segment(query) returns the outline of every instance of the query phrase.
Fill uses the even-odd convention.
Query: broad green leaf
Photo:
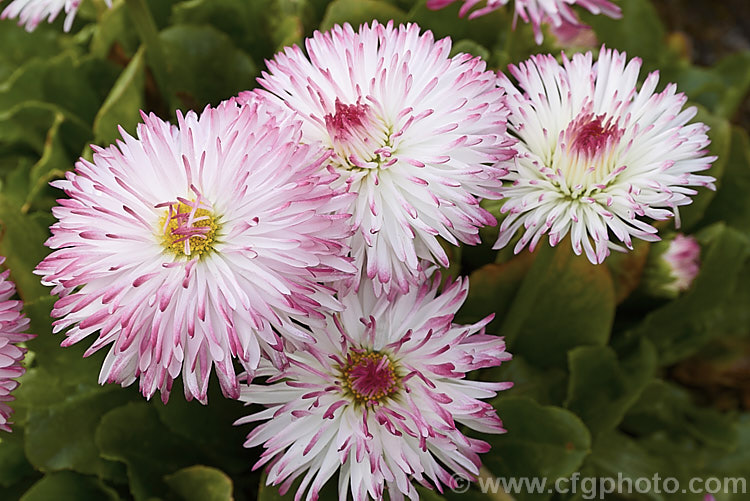
[[[496,381],[513,381],[513,387],[502,392],[502,396],[520,396],[529,397],[543,405],[562,405],[565,398],[567,386],[567,373],[563,368],[553,367],[542,369],[528,363],[521,355],[514,355],[512,360],[492,369],[486,369],[481,372],[481,380]]]
[[[627,410],[634,404],[647,384],[654,376],[656,368],[656,350],[649,341],[644,339],[629,355],[620,360],[614,350],[608,346],[582,347],[576,348],[568,352],[568,362],[570,370],[570,378],[568,384],[568,394],[565,406],[579,416],[584,422],[595,438],[601,433],[615,428],[623,418]]]
[[[671,364],[691,355],[717,334],[713,326],[722,320],[724,309],[729,302],[736,287],[738,275],[748,255],[748,240],[737,231],[720,224],[704,229],[698,236],[702,244],[701,269],[690,290],[678,298],[649,313],[641,323],[630,332],[630,336],[648,336],[657,348],[661,365]]]
[[[94,141],[97,145],[106,146],[113,143],[121,137],[117,127],[119,126],[132,135],[141,119],[139,111],[144,108],[144,95],[145,73],[144,50],[140,49],[131,60],[116,82],[102,106],[97,113],[93,123]]]
[[[174,396],[167,405],[155,403],[154,407],[163,423],[172,432],[190,442],[224,471],[230,474],[239,474],[252,466],[254,456],[242,446],[249,431],[246,427],[232,426],[235,421],[250,412],[241,402],[224,397],[215,381],[209,385],[209,405],[203,405],[194,400],[189,402],[182,398],[182,383],[177,379],[172,390]]]
[[[210,25],[228,35],[236,46],[248,52],[256,61],[260,61],[271,56],[276,47],[271,38],[271,29],[273,24],[282,22],[283,17],[276,7],[274,0],[258,0],[247,2],[238,2],[234,0],[190,0],[175,4],[172,13],[172,23],[177,24]]]
[[[22,427],[15,424],[12,427],[12,433],[3,432],[3,434],[0,438],[0,488],[6,488],[33,474],[34,469],[27,459],[24,450],[24,431]]]
[[[146,500],[152,497],[164,495],[167,491],[166,476],[188,466],[201,463],[199,456],[193,448],[183,439],[169,432],[160,421],[153,407],[144,402],[126,404],[109,412],[103,418],[96,431],[96,442],[104,458],[125,463],[127,467],[131,491],[136,501]]]
[[[385,24],[391,19],[398,25],[406,20],[406,13],[400,9],[382,0],[358,0],[355,2],[348,0],[333,0],[328,6],[320,27],[322,31],[328,30],[337,24],[341,25],[345,23],[349,23],[356,29],[362,24],[366,23],[369,24],[373,20],[377,20]]]
[[[96,26],[92,39],[90,49],[91,53],[101,59],[108,57],[113,49],[113,45],[117,44],[117,50],[122,51],[123,56],[130,57],[138,50],[140,43],[137,32],[127,11],[127,6],[123,0],[115,0],[111,8],[105,10]]]
[[[701,104],[717,116],[730,120],[735,114],[750,90],[750,51],[746,50],[725,56],[718,64],[710,68],[695,66],[684,60],[671,64],[668,60],[663,77],[665,81],[675,81],[678,85],[678,89],[688,95],[691,100]]]
[[[48,228],[52,221],[51,214],[42,213],[22,214],[17,206],[10,204],[6,198],[0,194],[0,255],[6,256],[5,266],[11,269],[11,278],[15,282],[18,294],[25,300],[32,300],[49,293],[48,289],[39,283],[39,277],[31,272],[47,254],[47,250],[43,244],[49,236]]]
[[[503,335],[499,328],[523,279],[533,262],[533,254],[525,252],[510,261],[500,264],[491,263],[484,266],[471,273],[469,281],[470,285],[468,296],[457,317],[457,323],[471,323],[476,322],[491,314],[495,314],[495,318],[488,326],[488,331]]]
[[[659,380],[655,380],[646,387],[637,403],[629,410],[623,425],[624,429],[637,436],[666,433],[678,437],[690,437],[699,443],[730,451],[735,448],[738,440],[737,430],[729,416],[722,415],[714,409],[698,407],[693,402],[689,393],[676,385]]]
[[[587,464],[593,468],[593,477],[617,479],[621,477],[626,481],[635,482],[641,479],[653,479],[656,474],[662,478],[669,477],[680,477],[678,467],[674,459],[664,458],[651,454],[634,440],[617,431],[610,431],[599,437],[591,454],[587,460]],[[661,501],[665,499],[662,493],[653,489],[646,492],[638,499]],[[637,493],[634,488],[630,493]]]
[[[0,53],[0,83],[9,77],[16,69],[34,58],[45,58],[59,54],[63,47],[60,38],[60,33],[52,30],[36,30],[30,33],[10,21],[0,22],[0,45],[3,49]]]
[[[615,19],[602,15],[592,15],[584,9],[577,9],[585,24],[593,28],[599,41],[608,47],[627,52],[629,57],[640,56],[644,61],[644,66],[649,70],[658,65],[661,57],[665,52],[665,30],[655,9],[649,0],[623,0],[617,3],[622,8],[623,15],[621,19]]]
[[[459,53],[467,53],[475,56],[480,57],[486,61],[490,60],[490,51],[483,46],[469,39],[461,39],[454,44],[451,50],[451,54],[452,56]]]
[[[614,318],[615,298],[613,282],[607,266],[590,264],[585,256],[574,256],[568,241],[564,240],[557,248],[551,248],[546,244],[540,245],[533,265],[527,274],[506,315],[499,333],[507,337],[511,353],[523,355],[526,360],[540,366],[565,366],[567,351],[577,346],[606,344]]]
[[[725,165],[725,173],[718,185],[716,196],[706,210],[705,219],[711,222],[723,220],[729,225],[746,233],[750,233],[750,197],[746,197],[750,190],[750,142],[747,131],[738,127],[733,127],[731,133],[731,149],[724,153]]]
[[[454,42],[458,40],[469,40],[484,47],[495,47],[499,39],[506,37],[510,30],[512,22],[512,10],[505,8],[494,11],[486,15],[473,19],[459,16],[460,1],[438,10],[431,10],[426,7],[426,0],[419,0],[409,12],[407,21],[417,23],[424,30],[431,30],[437,39],[450,36]]]
[[[633,249],[626,252],[613,252],[606,258],[605,262],[611,273],[615,290],[615,300],[618,305],[627,299],[632,292],[636,290],[641,282],[643,272],[649,253],[650,243],[637,239],[633,241]]]
[[[199,111],[208,103],[215,105],[250,87],[258,71],[249,55],[235,47],[229,37],[210,26],[177,25],[167,28],[160,35],[167,58],[181,63],[175,65],[172,85],[186,107]]]
[[[111,409],[123,404],[134,397],[133,392],[119,391],[117,386],[110,385],[102,388],[98,387],[89,391],[72,393],[63,402],[45,407],[33,408],[29,412],[25,428],[26,452],[30,462],[39,470],[49,472],[69,469],[85,474],[90,474],[124,483],[126,479],[124,469],[121,464],[102,459],[94,441],[94,434],[103,415]]]
[[[165,477],[166,484],[185,501],[233,501],[232,493],[233,489],[232,480],[222,470],[200,465],[196,465],[178,471]]]
[[[589,432],[579,418],[565,409],[551,406],[541,406],[529,398],[499,396],[494,403],[508,433],[500,435],[486,435],[482,437],[492,445],[491,451],[484,455],[483,461],[488,470],[496,477],[510,478],[531,477],[546,477],[549,481],[568,476],[578,469],[590,451],[591,439]],[[517,500],[549,499],[550,493],[518,493]]]
[[[94,477],[82,475],[67,471],[62,471],[46,475],[36,483],[21,497],[21,501],[81,501],[88,500],[105,501],[109,500],[116,501],[120,499],[116,492]]]
[[[48,60],[32,60],[14,72],[0,87],[0,110],[10,108],[25,101],[45,101],[59,106],[69,116],[79,118],[88,124],[93,119],[101,101],[99,96],[88,80],[89,65],[72,50],[68,50]]]

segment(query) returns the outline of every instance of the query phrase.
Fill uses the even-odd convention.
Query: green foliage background
[[[0,244],[37,338],[29,343],[28,371],[16,393],[14,432],[0,436],[0,500],[105,500],[280,500],[277,489],[260,486],[260,473],[250,469],[260,451],[241,447],[249,428],[231,426],[247,409],[213,391],[207,407],[185,401],[177,387],[167,407],[158,401],[146,402],[135,389],[96,384],[104,352],[82,359],[87,342],[65,349],[58,347],[63,335],[52,335],[49,314],[54,300],[31,271],[48,252],[43,245],[53,219],[49,210],[61,194],[47,185],[72,167],[78,156],[90,157],[89,143],[105,146],[119,138],[118,125],[133,134],[141,109],[174,119],[174,109],[201,109],[254,86],[266,60],[285,45],[298,43],[314,31],[347,21],[354,25],[374,19],[416,22],[439,37],[452,36],[455,50],[482,56],[496,70],[536,52],[560,52],[550,35],[536,47],[529,27],[521,23],[513,34],[507,9],[470,22],[457,17],[458,5],[437,12],[427,11],[424,0],[149,0],[164,57],[141,46],[140,29],[123,0],[115,0],[111,10],[99,0],[84,2],[70,34],[63,34],[60,21],[27,34],[11,21],[0,22]],[[630,254],[614,255],[598,268],[560,247],[512,257],[511,250],[491,251],[497,229],[483,229],[483,246],[453,250],[452,273],[471,274],[471,294],[458,320],[472,321],[495,312],[490,332],[505,335],[515,360],[480,376],[516,384],[494,401],[509,433],[488,438],[494,448],[484,456],[487,476],[565,478],[577,471],[586,476],[674,477],[685,483],[693,476],[747,476],[750,471],[750,414],[740,404],[718,404],[712,393],[681,385],[674,376],[677,367],[700,378],[750,359],[750,150],[747,131],[731,123],[750,86],[750,52],[731,54],[711,68],[695,67],[670,40],[650,0],[621,0],[623,20],[584,15],[602,43],[642,58],[646,70],[661,69],[662,84],[674,80],[700,110],[699,119],[711,125],[712,153],[720,156],[711,173],[719,179],[717,192],[702,190],[683,214],[683,231],[696,235],[703,247],[701,272],[691,290],[670,302],[646,297],[639,285],[650,247],[642,242]],[[700,500],[702,495],[651,493],[607,499]],[[464,494],[423,492],[426,499],[492,499],[473,489]],[[583,499],[582,495],[516,493],[518,500]],[[748,495],[716,494],[718,501],[739,501]]]

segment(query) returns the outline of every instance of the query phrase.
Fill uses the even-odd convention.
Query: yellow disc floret
[[[194,201],[178,198],[178,201],[159,205],[166,207],[166,212],[160,221],[160,225],[162,240],[165,249],[175,254],[193,258],[196,257],[200,258],[213,249],[219,225],[216,218],[209,208],[205,207],[200,199]]]
[[[342,384],[346,393],[351,396],[356,403],[365,404],[376,404],[396,392],[399,387],[399,378],[395,365],[387,355],[379,352],[353,351],[347,355],[347,363],[340,370],[342,378]]]

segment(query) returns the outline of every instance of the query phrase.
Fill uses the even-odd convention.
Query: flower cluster
[[[174,381],[181,377],[186,398],[206,403],[210,374],[215,373],[224,396],[263,406],[237,423],[257,423],[245,445],[265,449],[255,467],[267,467],[267,481],[285,492],[299,479],[296,498],[319,499],[322,487],[338,472],[339,498],[418,499],[415,483],[439,490],[454,486],[454,475],[476,477],[487,442],[465,436],[460,426],[488,434],[506,431],[489,400],[512,383],[476,381],[466,374],[511,360],[502,338],[484,332],[492,316],[466,326],[453,321],[468,295],[467,279],[443,280],[438,268],[450,266],[447,246],[479,243],[479,229],[498,222],[480,203],[483,199],[503,199],[497,248],[518,239],[514,249],[534,248],[546,233],[554,246],[569,234],[573,250],[598,264],[614,249],[631,248],[633,239],[658,240],[653,221],[675,216],[699,186],[712,188],[712,177],[695,174],[711,166],[705,124],[689,123],[695,114],[672,84],[655,93],[659,74],[650,74],[638,91],[639,61],[603,47],[595,64],[591,53],[557,61],[547,54],[510,67],[511,78],[488,70],[482,59],[461,53],[451,57],[451,39],[438,40],[417,26],[373,23],[359,28],[336,26],[276,55],[259,81],[265,89],[244,92],[202,112],[177,113],[176,125],[145,113],[134,137],[121,130],[122,140],[106,148],[95,147],[92,161],[81,159],[65,178],[51,183],[67,195],[52,212],[57,219],[46,245],[53,250],[35,270],[59,297],[52,312],[55,332],[65,332],[63,347],[91,339],[86,355],[108,348],[98,381],[128,386],[138,380],[143,395],[168,400]],[[516,15],[532,23],[540,42],[540,24],[580,26],[571,4],[618,17],[619,9],[606,0],[516,1]],[[0,301],[12,322],[0,332],[0,376],[0,400],[5,399],[20,369],[23,322],[6,283],[0,281]],[[45,17],[54,18],[65,5],[68,30],[78,2],[14,0],[2,16],[19,17],[29,30]],[[478,16],[508,2],[499,0],[471,13]],[[460,12],[465,15],[478,1],[466,0]],[[432,0],[428,6],[438,9],[452,1]],[[6,409],[0,405],[0,427],[5,429]]]

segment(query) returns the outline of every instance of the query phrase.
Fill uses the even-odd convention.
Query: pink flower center
[[[614,143],[618,142],[622,135],[623,130],[617,128],[611,117],[604,123],[604,115],[594,116],[591,114],[586,114],[579,117],[571,123],[566,131],[567,138],[570,142],[568,147],[571,152],[589,159],[593,159],[605,151],[610,146]]]
[[[347,365],[341,369],[344,386],[353,397],[356,402],[366,404],[376,404],[395,392],[398,388],[399,379],[393,364],[387,355],[377,352],[353,352],[347,355]]]
[[[208,202],[195,188],[191,187],[196,194],[196,200],[189,200],[179,196],[176,201],[160,203],[155,207],[160,208],[166,208],[166,213],[162,218],[160,224],[165,248],[177,254],[200,257],[212,250],[218,226],[216,218],[212,213],[212,207]]]
[[[355,104],[344,105],[337,97],[334,113],[328,114],[324,117],[326,126],[331,142],[332,147],[345,168],[379,168],[391,157],[388,128],[376,117],[369,105],[361,103],[359,98]]]
[[[560,134],[557,148],[553,154],[552,167],[559,177],[563,191],[572,198],[590,195],[593,191],[603,189],[625,168],[617,163],[620,156],[618,153],[624,129],[618,128],[616,121],[611,117],[606,119],[606,115],[595,115],[589,111],[584,111],[569,124]]]

